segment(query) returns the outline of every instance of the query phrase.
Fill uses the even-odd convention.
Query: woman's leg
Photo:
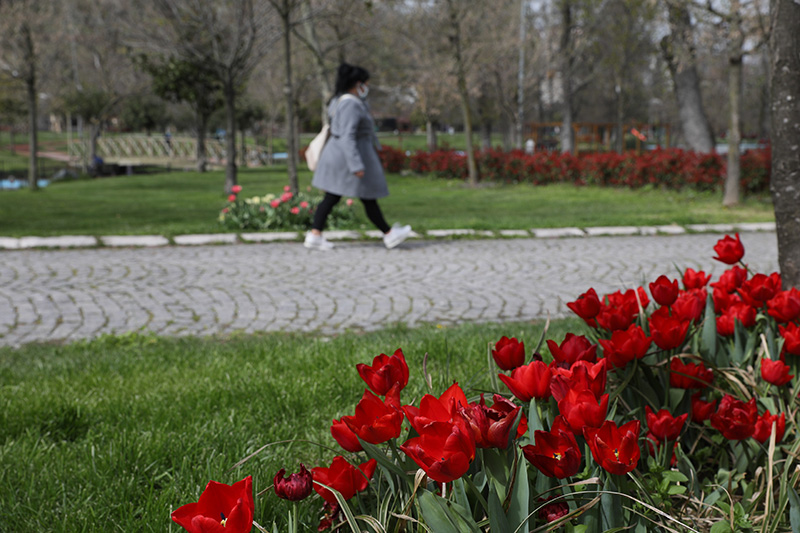
[[[311,230],[312,234],[320,235],[325,226],[327,218],[335,205],[340,201],[341,196],[326,192],[324,198],[317,207],[315,212]]]
[[[385,234],[389,232],[391,228],[384,219],[380,208],[376,199],[361,199],[365,209],[368,219],[381,231]]]

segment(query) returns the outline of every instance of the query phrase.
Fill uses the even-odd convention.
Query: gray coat
[[[389,192],[383,168],[376,150],[379,146],[374,130],[374,122],[365,103],[355,97],[346,96],[334,99],[328,107],[329,118],[332,114],[331,135],[323,149],[312,182],[313,186],[327,192],[338,195],[368,199],[377,199],[387,196]],[[356,177],[354,173],[363,170],[365,175],[361,178]]]

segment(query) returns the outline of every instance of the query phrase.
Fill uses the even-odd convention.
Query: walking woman
[[[304,246],[311,249],[330,250],[334,246],[322,234],[328,215],[343,196],[358,197],[364,205],[368,219],[384,234],[383,241],[387,249],[394,248],[407,239],[411,232],[411,227],[407,225],[390,227],[386,222],[377,201],[389,194],[386,178],[377,152],[379,146],[374,129],[374,123],[365,101],[369,90],[368,84],[369,74],[364,68],[343,63],[338,67],[335,94],[328,107],[331,136],[322,151],[312,182],[313,186],[326,192],[315,213],[311,231],[306,235]]]

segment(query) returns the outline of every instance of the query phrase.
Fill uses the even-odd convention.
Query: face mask
[[[362,84],[358,86],[357,92],[359,97],[363,100],[367,98],[369,92],[369,88],[366,84]]]

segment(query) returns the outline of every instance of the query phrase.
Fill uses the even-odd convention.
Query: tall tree
[[[771,99],[772,129],[772,163],[771,192],[774,205],[777,231],[779,264],[784,288],[800,287],[800,213],[797,208],[800,204],[800,127],[800,32],[800,4],[793,0],[772,0],[770,8],[771,30],[770,38],[772,93]]]
[[[226,116],[226,163],[224,191],[227,195],[237,183],[236,108],[237,96],[246,84],[254,68],[271,49],[278,36],[273,20],[273,14],[264,2],[257,0],[227,0],[210,3],[193,0],[151,0],[162,20],[162,24],[151,25],[154,31],[146,42],[140,42],[139,46],[166,55],[172,55],[183,60],[203,62],[217,78],[221,84]]]
[[[37,190],[38,168],[37,154],[38,150],[38,107],[40,76],[47,70],[42,67],[43,48],[49,36],[46,26],[51,22],[55,7],[52,2],[33,0],[0,1],[0,70],[23,85],[27,110],[29,138],[29,154],[28,182],[31,190]]]
[[[469,9],[467,0],[446,0],[448,32],[457,87],[461,105],[464,124],[466,152],[468,171],[468,183],[472,186],[478,186],[478,172],[472,142],[473,127],[469,92],[467,84],[467,62],[464,52],[464,41],[467,36],[462,28],[463,20]]]
[[[726,44],[726,51],[728,67],[728,132],[727,136],[728,146],[726,178],[724,186],[723,205],[728,206],[736,205],[740,202],[741,192],[741,154],[740,147],[742,136],[743,60],[746,54],[745,45],[748,39],[753,40],[763,39],[763,35],[757,35],[763,26],[759,9],[759,2],[754,0],[729,0],[726,10],[709,3],[706,9],[718,19]]]
[[[206,136],[210,117],[222,104],[222,96],[219,80],[206,68],[205,64],[196,60],[182,60],[175,57],[159,60],[145,56],[141,60],[142,68],[152,76],[153,82],[153,91],[162,98],[175,102],[186,102],[192,109],[194,116],[197,135],[196,158],[198,172],[205,172],[207,168]]]
[[[690,12],[686,0],[666,0],[670,33],[661,40],[662,54],[667,63],[673,82],[683,136],[690,150],[707,153],[713,151],[715,146],[713,133],[703,105],[696,63],[694,39]]]
[[[298,157],[296,111],[292,67],[292,61],[291,40],[294,23],[292,19],[293,13],[298,6],[297,0],[269,0],[278,13],[281,23],[284,54],[285,87],[286,123],[288,177],[290,190],[293,194],[297,194],[299,190],[298,173]]]

